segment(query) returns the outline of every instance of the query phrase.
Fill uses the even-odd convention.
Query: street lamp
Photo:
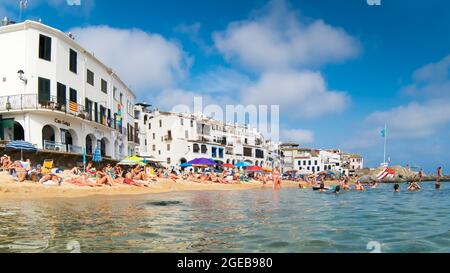
[[[23,75],[26,73],[22,70],[19,70],[17,73],[19,77],[19,79],[25,83],[26,86],[27,83],[27,78]]]

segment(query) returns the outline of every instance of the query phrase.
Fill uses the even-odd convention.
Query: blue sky
[[[40,19],[45,23],[65,31],[72,31],[79,42],[116,70],[135,91],[141,99],[167,109],[179,103],[190,104],[194,96],[201,95],[207,103],[279,104],[281,108],[281,137],[285,140],[300,142],[303,146],[323,148],[335,147],[364,154],[368,165],[378,165],[382,160],[383,141],[379,132],[386,122],[389,128],[389,154],[392,164],[405,164],[418,165],[431,172],[438,164],[449,170],[450,148],[450,34],[450,2],[438,0],[421,1],[381,0],[381,6],[368,6],[365,0],[281,0],[213,1],[205,0],[127,1],[81,0],[81,6],[68,6],[65,0],[29,0],[23,18]],[[0,14],[18,18],[17,0],[2,0],[0,4]]]

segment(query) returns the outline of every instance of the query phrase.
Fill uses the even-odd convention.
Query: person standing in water
[[[273,184],[274,190],[278,190],[281,189],[281,181],[280,172],[278,168],[275,168],[272,173],[273,179]]]
[[[437,171],[436,182],[435,187],[438,191],[441,187],[441,183],[442,173],[442,167],[438,167]]]

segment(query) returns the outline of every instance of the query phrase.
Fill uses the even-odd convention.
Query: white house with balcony
[[[212,159],[219,163],[224,163],[235,164],[241,161],[246,161],[254,165],[265,167],[271,167],[274,160],[270,149],[274,147],[270,141],[265,140],[263,135],[256,130],[243,125],[235,124],[229,124],[206,117],[200,114],[162,112],[158,110],[152,111],[148,110],[146,105],[138,104],[136,110],[136,121],[141,122],[139,131],[140,139],[139,155],[146,157],[150,157],[162,162],[169,167],[176,167],[193,159],[202,157]]]
[[[32,143],[42,150],[80,154],[85,147],[88,154],[92,154],[97,146],[101,151],[103,156],[119,160],[125,156],[135,154],[135,147],[139,145],[135,137],[134,107],[136,96],[119,77],[107,66],[76,42],[74,37],[54,28],[35,21],[26,21],[22,23],[12,24],[5,20],[0,28],[0,139],[5,141],[24,140]]]

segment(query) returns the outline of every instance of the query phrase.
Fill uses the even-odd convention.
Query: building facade
[[[297,144],[288,143],[280,145],[283,158],[283,172],[296,172],[302,174],[312,174],[327,171],[331,171],[341,173],[346,173],[358,164],[359,169],[363,169],[363,160],[362,156],[351,156],[339,150],[326,150],[306,148],[302,148]],[[356,163],[352,163],[354,158]],[[356,157],[358,158],[356,162]]]
[[[78,154],[85,148],[88,154],[92,154],[97,147],[101,150],[103,156],[119,160],[128,155],[135,154],[135,147],[139,146],[138,140],[135,136],[138,129],[135,125],[134,114],[135,95],[119,77],[108,67],[77,43],[74,37],[46,25],[33,21],[27,21],[17,24],[9,24],[5,21],[0,29],[0,138],[7,141],[16,140],[24,140],[36,145],[38,149]]]
[[[156,111],[150,111],[144,106],[140,104],[136,106],[136,122],[142,122],[140,125],[141,128],[140,133],[141,143],[139,150],[141,156],[154,158],[162,162],[169,167],[176,167],[193,159],[202,157],[212,159],[219,163],[227,164],[235,164],[241,161],[245,161],[257,166],[268,167],[272,167],[275,161],[273,154],[273,150],[276,145],[266,140],[256,129],[252,129],[242,125],[234,124],[227,124],[223,122],[211,119],[198,114],[181,114]]]

